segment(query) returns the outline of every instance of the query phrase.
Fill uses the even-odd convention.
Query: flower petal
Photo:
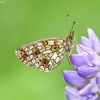
[[[65,70],[67,71],[63,71],[63,75],[65,82],[66,82],[71,85],[77,87],[83,87],[87,82],[87,80],[79,76],[76,71],[69,71]]]
[[[97,53],[91,48],[87,47],[84,46],[84,45],[78,44],[80,45],[76,45],[76,50],[79,54],[80,53],[86,52],[85,53],[89,54],[89,52]]]
[[[86,79],[91,78],[95,75],[96,75],[97,71],[98,73],[99,68],[97,67],[91,67],[87,65],[85,65],[77,68],[77,72],[81,77],[86,78]]]
[[[95,84],[88,84],[88,85],[84,87],[84,88],[79,91],[80,93],[80,95],[84,96],[88,96],[90,94],[94,94],[100,91],[99,90],[99,89],[97,85]]]
[[[100,56],[99,56],[95,53],[90,53],[90,56],[89,54],[88,58],[93,66],[100,66]]]
[[[96,100],[100,99],[98,98],[98,94],[94,94],[96,95],[92,96],[92,98],[88,100]]]
[[[91,59],[90,61],[89,57],[91,54],[92,53],[87,54],[89,53],[82,53],[82,56],[83,58],[86,63],[86,65],[93,66],[91,63]]]
[[[98,72],[96,76],[96,84],[100,86],[100,72]]]
[[[84,60],[82,56],[82,54],[72,54],[69,59],[70,59],[71,64],[73,64],[75,66],[79,67],[87,64]]]
[[[96,84],[96,78],[94,77],[95,78],[91,78],[90,81],[91,84]]]
[[[82,100],[82,97],[80,96],[78,91],[77,90],[67,86],[66,85],[65,90],[67,92],[65,92],[67,100]]]
[[[86,65],[93,66],[100,66],[100,55],[99,57],[96,53],[90,52],[89,53],[89,54],[84,52],[80,54],[82,60],[84,60],[85,63],[84,64],[86,63]],[[79,61],[78,63],[80,63]],[[83,58],[84,59],[82,59],[82,58]]]
[[[90,40],[92,44],[92,48],[97,52],[95,53],[100,53],[100,45],[99,40],[95,33],[94,32],[90,27],[88,30],[89,40]]]
[[[81,44],[85,46],[85,47],[92,48],[92,44],[91,44],[90,40],[83,36],[81,36]]]
[[[92,67],[95,66],[100,66],[100,55],[99,57],[96,53],[90,52],[89,53],[89,54],[85,52],[84,52],[80,54],[72,54],[70,57],[70,61],[72,65],[79,67],[86,65],[88,65]]]

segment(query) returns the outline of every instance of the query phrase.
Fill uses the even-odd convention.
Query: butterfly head
[[[69,33],[68,38],[71,40],[69,41],[74,41],[75,39],[75,35],[73,30],[71,33],[70,31],[70,35]]]

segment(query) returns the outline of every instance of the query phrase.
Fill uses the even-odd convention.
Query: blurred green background
[[[83,35],[88,36],[87,33],[87,28],[91,28],[97,33],[99,38],[100,30],[100,5],[99,0],[4,0],[0,1],[0,96],[0,100],[64,100],[66,99],[64,93],[64,86],[68,85],[64,82],[62,75],[62,70],[72,70],[72,68],[69,64],[66,58],[64,59],[58,68],[53,71],[49,73],[45,73],[37,70],[33,68],[28,67],[20,62],[15,55],[15,50],[19,47],[30,42],[45,38],[54,37],[66,36],[69,33],[68,20],[66,16],[69,13],[70,17],[71,24],[74,20],[76,23],[74,29],[76,37],[75,43],[76,42],[80,43],[80,36]],[[75,48],[73,52],[75,53]],[[1,3],[3,1],[5,3]]]

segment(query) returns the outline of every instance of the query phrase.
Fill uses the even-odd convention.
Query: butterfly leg
[[[71,50],[68,55],[66,53],[66,57],[70,65],[71,65],[70,60],[69,58],[72,53],[72,50]],[[73,48],[78,44],[76,43],[72,45],[72,48]]]
[[[82,50],[90,55],[87,51],[86,51],[77,43],[76,43],[72,45],[72,48],[76,46],[79,46],[81,49]]]
[[[66,54],[66,57],[69,63],[70,66],[71,64],[69,59],[69,55]]]

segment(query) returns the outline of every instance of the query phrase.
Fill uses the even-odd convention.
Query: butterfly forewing
[[[25,64],[27,65],[35,68],[45,72],[48,72],[52,70],[58,66],[61,62],[65,55],[66,51],[66,47],[67,47],[68,50],[68,47],[67,46],[70,46],[70,44],[66,44],[66,39],[64,38],[48,38],[50,39],[46,39],[33,42],[29,44],[25,45],[21,47],[16,50],[16,54],[17,56],[20,60],[21,61]],[[68,42],[70,42],[69,40]]]

